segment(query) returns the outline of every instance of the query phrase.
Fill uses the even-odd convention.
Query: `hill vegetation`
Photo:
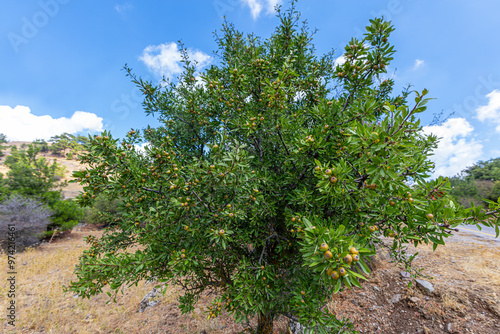
[[[51,238],[54,232],[64,232],[70,230],[79,222],[104,226],[111,224],[122,215],[119,209],[120,200],[108,201],[103,198],[97,198],[94,206],[82,208],[73,200],[83,188],[79,185],[67,182],[72,179],[72,173],[85,167],[75,160],[78,154],[83,152],[85,145],[88,141],[87,137],[64,133],[53,137],[48,141],[38,139],[32,142],[8,142],[4,134],[0,134],[0,230],[5,229],[8,223],[15,222],[19,235],[18,241],[21,248],[37,243],[40,238]]]
[[[486,161],[481,161],[474,165],[463,170],[459,175],[449,178],[452,188],[450,193],[457,202],[466,207],[470,207],[472,202],[476,205],[488,205],[489,201],[497,202],[500,198],[500,157]]]

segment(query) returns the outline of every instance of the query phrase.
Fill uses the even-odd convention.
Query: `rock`
[[[292,318],[291,318],[289,322],[289,329],[290,333],[295,334],[302,334],[306,332],[306,327],[299,322]]]
[[[157,288],[153,288],[141,301],[139,307],[139,312],[143,312],[147,309],[156,305],[159,302],[154,298],[160,293],[155,289]]]
[[[373,286],[373,289],[377,291],[381,291],[380,290],[377,286]]]
[[[416,303],[420,301],[421,300],[417,297],[411,297],[410,300],[411,301],[414,303]]]
[[[400,273],[403,279],[409,279],[411,275],[409,275],[411,274],[405,271],[401,271]]]
[[[430,282],[418,279],[416,281],[417,286],[424,294],[431,295],[434,293],[434,288],[432,284]]]
[[[389,303],[395,304],[399,302],[401,299],[401,294],[395,294],[389,301]]]
[[[446,332],[449,333],[460,333],[460,329],[458,325],[454,323],[448,323],[445,328]]]

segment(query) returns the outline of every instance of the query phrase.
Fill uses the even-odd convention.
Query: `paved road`
[[[460,226],[457,228],[461,231],[462,231],[474,234],[488,239],[491,240],[495,239],[495,229],[490,227],[482,226],[481,232],[475,225],[467,225],[465,226]],[[500,241],[500,236],[495,240]]]

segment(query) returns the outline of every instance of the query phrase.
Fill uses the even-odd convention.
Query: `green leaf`
[[[338,293],[339,289],[340,291],[341,285],[341,279],[339,279],[341,278],[337,279],[335,284],[334,293]]]

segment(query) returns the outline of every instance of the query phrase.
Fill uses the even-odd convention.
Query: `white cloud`
[[[266,10],[266,14],[273,14],[275,6],[282,3],[282,0],[241,0],[241,2],[249,7],[253,18],[255,21],[259,16],[263,9],[265,9]]]
[[[146,148],[150,148],[151,146],[152,145],[148,142],[145,142],[141,144],[135,144],[134,147],[137,153],[138,152],[140,154],[144,156],[146,156]]]
[[[434,155],[429,158],[435,163],[436,168],[433,176],[453,176],[460,172],[465,168],[474,164],[482,155],[483,145],[470,137],[474,129],[470,123],[464,118],[451,118],[441,125],[427,126],[423,128],[424,133],[428,135],[432,133],[440,139],[438,146],[434,151]]]
[[[50,137],[64,133],[76,133],[82,131],[103,131],[103,119],[92,113],[80,111],[76,111],[70,118],[63,117],[54,119],[49,115],[37,116],[31,113],[30,108],[25,106],[16,106],[14,109],[9,106],[0,106],[0,133],[4,133],[10,141],[32,141],[36,139],[43,139],[48,140]]]
[[[128,11],[132,10],[133,9],[133,5],[128,2],[126,2],[122,4],[116,4],[114,7],[114,8],[118,13],[123,15],[124,14]]]
[[[151,45],[146,47],[139,59],[144,62],[146,66],[156,74],[164,76],[171,79],[176,75],[182,73],[183,69],[181,62],[182,58],[180,51],[177,44],[173,42],[156,45]],[[209,64],[211,60],[210,56],[198,50],[188,50],[188,54],[190,61],[196,61],[198,70]]]
[[[497,124],[496,131],[500,133],[500,90],[495,90],[485,96],[489,98],[488,104],[484,106],[481,106],[476,109],[477,113],[477,118],[481,121],[489,121]]]
[[[425,62],[423,61],[425,60],[416,59],[415,62],[413,69],[415,70],[423,66]]]
[[[334,67],[341,65],[343,65],[346,61],[346,57],[345,59],[344,55],[341,55],[341,56],[335,59],[334,63]]]

